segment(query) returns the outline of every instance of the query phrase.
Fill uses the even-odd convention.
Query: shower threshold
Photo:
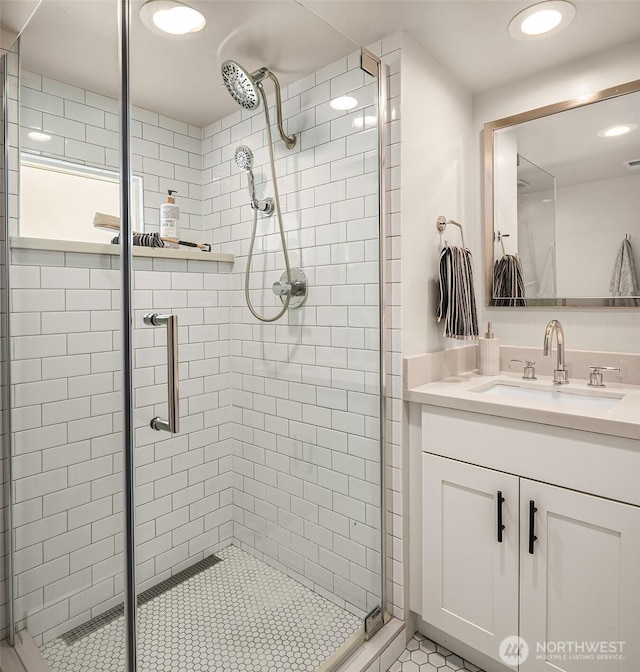
[[[142,672],[154,672],[234,670],[245,672],[267,672],[275,669],[315,672],[364,629],[362,619],[338,606],[267,564],[234,546],[228,547],[170,579],[172,585],[161,584],[141,594],[138,612],[138,669]],[[107,617],[108,612],[41,646],[40,651],[52,672],[124,672],[124,618],[121,612]]]

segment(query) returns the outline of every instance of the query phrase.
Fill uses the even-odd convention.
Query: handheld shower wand
[[[253,154],[250,148],[245,145],[241,145],[235,150],[234,157],[236,163],[238,167],[246,172],[251,199],[250,203],[252,208],[261,212],[266,216],[271,216],[275,209],[275,203],[272,197],[262,200],[256,199],[255,182],[253,171]]]

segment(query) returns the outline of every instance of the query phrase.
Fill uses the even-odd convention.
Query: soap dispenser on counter
[[[160,204],[160,237],[178,239],[179,237],[179,209],[175,202],[175,195],[178,191],[169,189],[168,194],[167,203]],[[176,243],[169,243],[167,247],[177,247]]]
[[[480,375],[489,376],[494,376],[499,374],[500,362],[500,339],[496,338],[492,330],[492,323],[488,322],[487,327],[487,331],[483,337],[478,338],[478,370]]]

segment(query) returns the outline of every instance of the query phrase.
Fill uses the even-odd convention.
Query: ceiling
[[[522,123],[506,131],[516,133],[518,153],[529,161],[556,177],[561,187],[603,180],[640,175],[640,168],[630,169],[624,162],[640,160],[640,127],[629,134],[610,138],[599,137],[598,132],[616,125],[631,123],[640,126],[640,91],[629,95],[625,95]],[[528,181],[527,191],[538,191],[533,182],[533,173],[518,172]],[[545,188],[543,182],[539,188]]]
[[[187,39],[168,39],[151,32],[143,26],[138,15],[143,0],[132,0],[131,45],[131,90],[134,104],[202,127],[238,109],[221,85],[219,70],[221,62],[231,57],[251,70],[267,64],[285,85],[391,33],[402,30],[455,76],[472,93],[486,91],[519,80],[561,64],[640,37],[640,0],[574,0],[578,14],[568,29],[544,39],[525,42],[511,39],[506,28],[513,15],[533,2],[516,0],[189,0],[207,19],[206,30]],[[44,0],[21,36],[22,68],[113,97],[118,93],[117,20],[115,0]],[[17,11],[26,0],[2,0],[2,27],[18,24]]]

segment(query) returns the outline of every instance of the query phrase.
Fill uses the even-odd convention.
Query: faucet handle
[[[590,380],[588,384],[589,386],[598,387],[605,387],[603,380],[603,371],[620,371],[620,367],[598,366],[590,366]]]
[[[512,359],[509,361],[524,364],[524,369],[522,378],[526,380],[537,380],[535,373],[535,361],[524,360],[516,359]]]

